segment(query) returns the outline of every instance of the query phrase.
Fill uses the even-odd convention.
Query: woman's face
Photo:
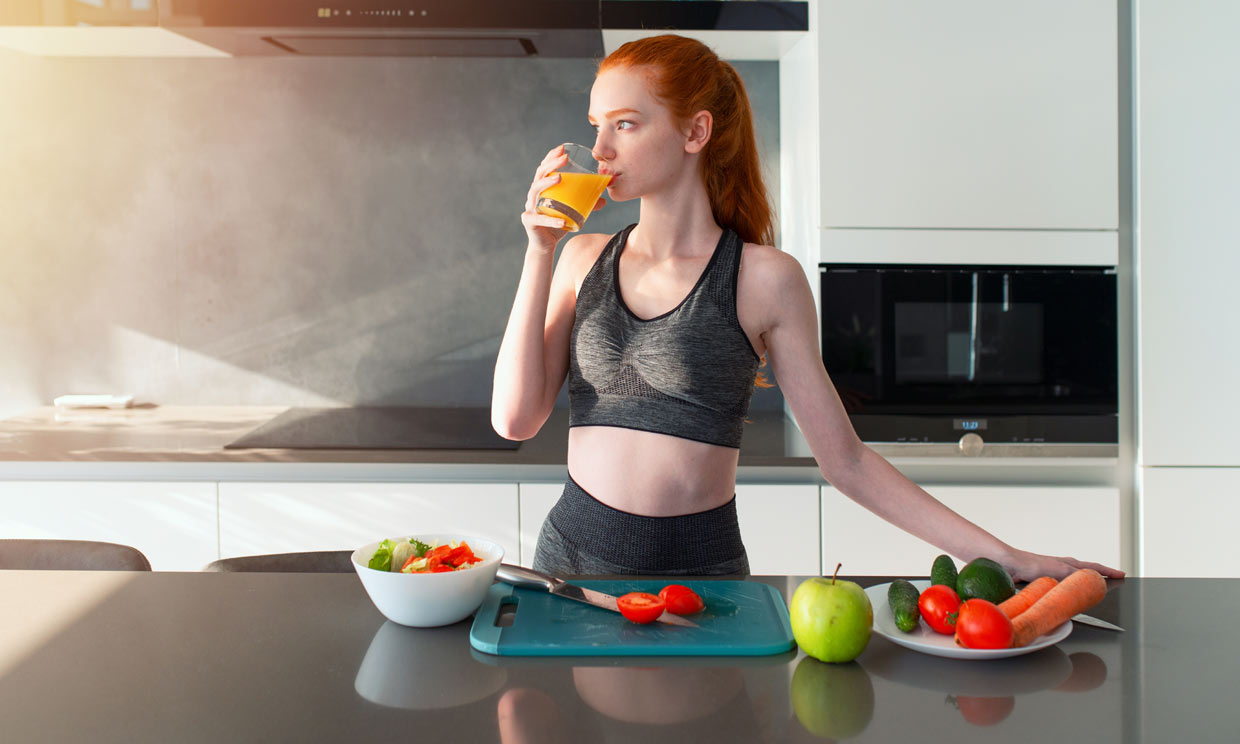
[[[649,89],[646,74],[639,69],[622,67],[607,70],[596,78],[590,96],[589,121],[598,131],[592,153],[600,163],[600,172],[614,175],[607,192],[612,200],[622,201],[661,192],[677,184],[694,161],[685,148],[687,137],[680,129],[667,108],[657,100]]]

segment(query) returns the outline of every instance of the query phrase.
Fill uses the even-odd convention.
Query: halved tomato
[[[667,611],[679,615],[686,615],[698,613],[704,609],[704,602],[698,594],[684,585],[674,584],[665,587],[660,591],[659,596],[664,601]]]
[[[664,600],[653,594],[642,592],[631,592],[619,597],[617,601],[618,607],[623,616],[633,622],[643,624],[655,621],[665,610]]]

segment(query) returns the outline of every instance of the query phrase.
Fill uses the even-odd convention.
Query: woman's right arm
[[[514,440],[528,439],[536,434],[549,416],[567,373],[569,337],[574,319],[575,291],[573,271],[576,237],[565,245],[559,264],[553,272],[555,246],[566,233],[562,219],[538,214],[535,207],[539,193],[559,180],[558,174],[547,175],[567,161],[562,148],[556,147],[539,165],[521,217],[528,239],[523,268],[495,367],[491,416],[493,428],[503,437]]]

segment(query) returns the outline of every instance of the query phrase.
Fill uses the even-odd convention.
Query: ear
[[[690,117],[686,130],[686,138],[685,151],[689,153],[697,153],[702,151],[710,139],[713,126],[713,115],[708,111],[702,110]]]

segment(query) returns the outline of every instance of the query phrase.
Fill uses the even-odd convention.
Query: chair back
[[[351,555],[352,551],[341,550],[337,551],[315,551],[242,556],[220,559],[210,563],[202,569],[209,572],[265,572],[288,573],[352,573]]]
[[[107,542],[79,540],[45,539],[0,539],[0,569],[33,570],[73,570],[152,571],[150,562],[142,552],[131,546]]]

